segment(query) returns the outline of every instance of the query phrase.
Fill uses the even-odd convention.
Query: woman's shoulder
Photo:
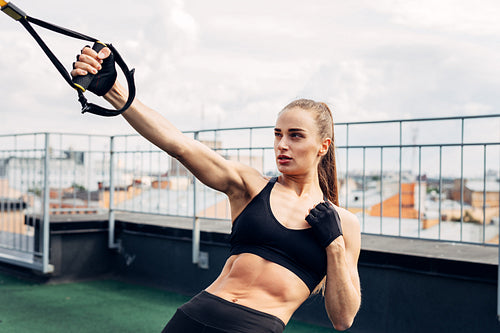
[[[344,208],[336,206],[334,206],[338,213],[341,221],[343,236],[347,253],[350,254],[350,257],[357,262],[359,255],[361,247],[361,231],[359,219],[356,215]]]
[[[342,227],[344,231],[350,230],[348,231],[355,233],[360,233],[360,223],[358,217],[354,214],[345,208],[334,205],[335,209],[338,213],[340,218]]]
[[[257,188],[262,187],[262,184],[267,183],[268,179],[263,175],[258,170],[254,168],[237,161],[230,161],[232,168],[237,176],[234,180],[234,184],[231,184],[232,192],[238,196],[242,194],[245,195],[252,192]],[[232,193],[225,193],[229,195]]]
[[[270,180],[272,178],[261,174],[258,170],[247,166],[243,166],[239,165],[239,171],[238,169],[239,179],[239,183],[235,186],[232,187],[232,191],[226,193],[228,196],[232,205],[238,206],[241,205],[245,206],[248,202],[262,190]]]
[[[241,174],[242,179],[244,186],[244,191],[251,196],[254,196],[262,190],[272,178],[264,175],[257,170],[253,168],[246,168]]]

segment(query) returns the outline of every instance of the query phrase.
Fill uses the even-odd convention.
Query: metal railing
[[[434,118],[345,123],[336,126],[343,126],[345,133],[344,143],[336,148],[343,150],[343,155],[340,159],[346,162],[342,171],[345,182],[343,204],[347,209],[351,207],[353,191],[349,187],[349,179],[357,178],[364,189],[370,182],[377,187],[377,202],[381,203],[378,216],[378,225],[374,224],[374,218],[367,216],[366,196],[370,191],[362,190],[360,194],[363,203],[360,218],[363,232],[408,237],[423,238],[481,244],[498,243],[498,217],[500,213],[500,200],[498,194],[500,190],[500,115],[485,115],[481,116]],[[412,220],[404,217],[405,205],[403,183],[415,185],[413,213],[417,216]],[[384,213],[384,207],[390,208],[390,200],[396,192],[397,213]],[[367,168],[368,161],[379,165],[378,168]],[[363,168],[356,170],[356,163],[361,164]],[[388,186],[393,188],[388,193],[384,189]],[[358,153],[358,158],[353,158],[353,153]],[[358,142],[363,135],[365,142]],[[353,128],[357,128],[358,132],[353,134]],[[481,199],[472,200],[471,196],[477,197]],[[380,133],[377,137],[373,138],[374,133]],[[365,144],[370,140],[375,144]],[[436,194],[430,197],[428,192]],[[415,221],[415,226],[408,225]],[[383,144],[377,143],[386,140]]]
[[[358,215],[363,233],[458,242],[496,246],[498,242],[500,206],[498,195],[500,191],[500,115],[340,123],[335,126],[337,168],[340,184],[340,204]],[[192,220],[193,236],[193,262],[197,261],[200,220],[230,220],[230,211],[226,197],[202,185],[179,163],[138,135],[103,136],[55,133],[0,135],[0,260],[20,261],[46,272],[51,269],[48,263],[48,225],[51,215],[109,213],[109,247],[117,247],[114,237],[115,213],[139,213],[188,218]],[[225,157],[251,165],[266,175],[277,175],[272,144],[273,138],[272,126],[259,127],[212,129],[184,133],[204,143]],[[35,228],[41,228],[41,239],[35,241]]]
[[[97,184],[99,180],[109,178],[109,137],[71,134],[45,133],[35,133],[31,134],[0,135],[0,261],[34,269],[47,274],[54,269],[49,262],[50,234],[49,226],[50,216],[57,214],[77,214],[102,213],[108,210],[95,199],[93,184]],[[95,148],[103,145],[108,145],[107,149],[100,151]]]

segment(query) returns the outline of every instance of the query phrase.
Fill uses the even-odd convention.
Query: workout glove
[[[102,64],[102,68],[94,77],[89,85],[88,90],[99,96],[105,95],[112,87],[116,80],[117,76],[117,72],[115,66],[115,62],[113,52],[108,57],[104,59]]]
[[[334,240],[342,234],[342,230],[339,216],[333,205],[328,202],[321,202],[312,209],[306,219],[306,221],[310,224],[316,238],[321,246],[326,247],[330,245]]]
[[[73,78],[73,82],[79,85],[85,89],[90,91],[99,96],[105,95],[112,87],[116,80],[117,76],[117,72],[115,68],[115,62],[113,52],[108,57],[104,59],[100,69],[97,74],[93,74],[89,73],[84,76],[77,76]],[[105,47],[102,43],[95,43],[92,49],[98,52]],[[79,57],[77,56],[77,62]],[[73,67],[75,65],[73,62]]]

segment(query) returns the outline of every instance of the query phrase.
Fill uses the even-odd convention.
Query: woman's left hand
[[[327,202],[321,202],[313,208],[305,219],[310,225],[320,245],[326,248],[336,239],[340,236],[343,235],[339,215],[331,203]]]

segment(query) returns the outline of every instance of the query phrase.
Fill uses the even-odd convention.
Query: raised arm
[[[356,216],[345,210],[337,207],[342,223],[343,234],[337,238],[326,248],[327,256],[327,274],[325,296],[325,306],[329,317],[336,329],[341,330],[345,330],[350,327],[359,309],[361,302],[361,296],[360,283],[357,265],[360,252],[361,242],[359,222]]]
[[[335,206],[329,202],[322,202],[312,209],[306,219],[310,225],[320,245],[326,248],[327,262],[327,269],[325,297],[325,305],[327,313],[335,329],[343,331],[351,326],[359,308],[361,300],[360,285],[357,266],[361,243],[359,223],[357,217],[348,211]]]
[[[142,103],[136,98],[129,109],[123,113],[124,117],[137,132],[158,147],[177,159],[193,173],[195,177],[208,186],[230,195],[236,192],[245,190],[244,175],[257,175],[259,172],[237,162],[227,160],[217,153],[198,141],[188,137],[180,131],[169,121],[160,114]],[[86,47],[75,64],[72,72],[72,76],[84,75],[90,72],[94,74],[101,69],[102,60],[108,57],[110,52],[108,48],[104,48],[99,54],[90,48]],[[127,91],[117,80],[110,89],[103,97],[116,108],[121,108],[127,100]]]

